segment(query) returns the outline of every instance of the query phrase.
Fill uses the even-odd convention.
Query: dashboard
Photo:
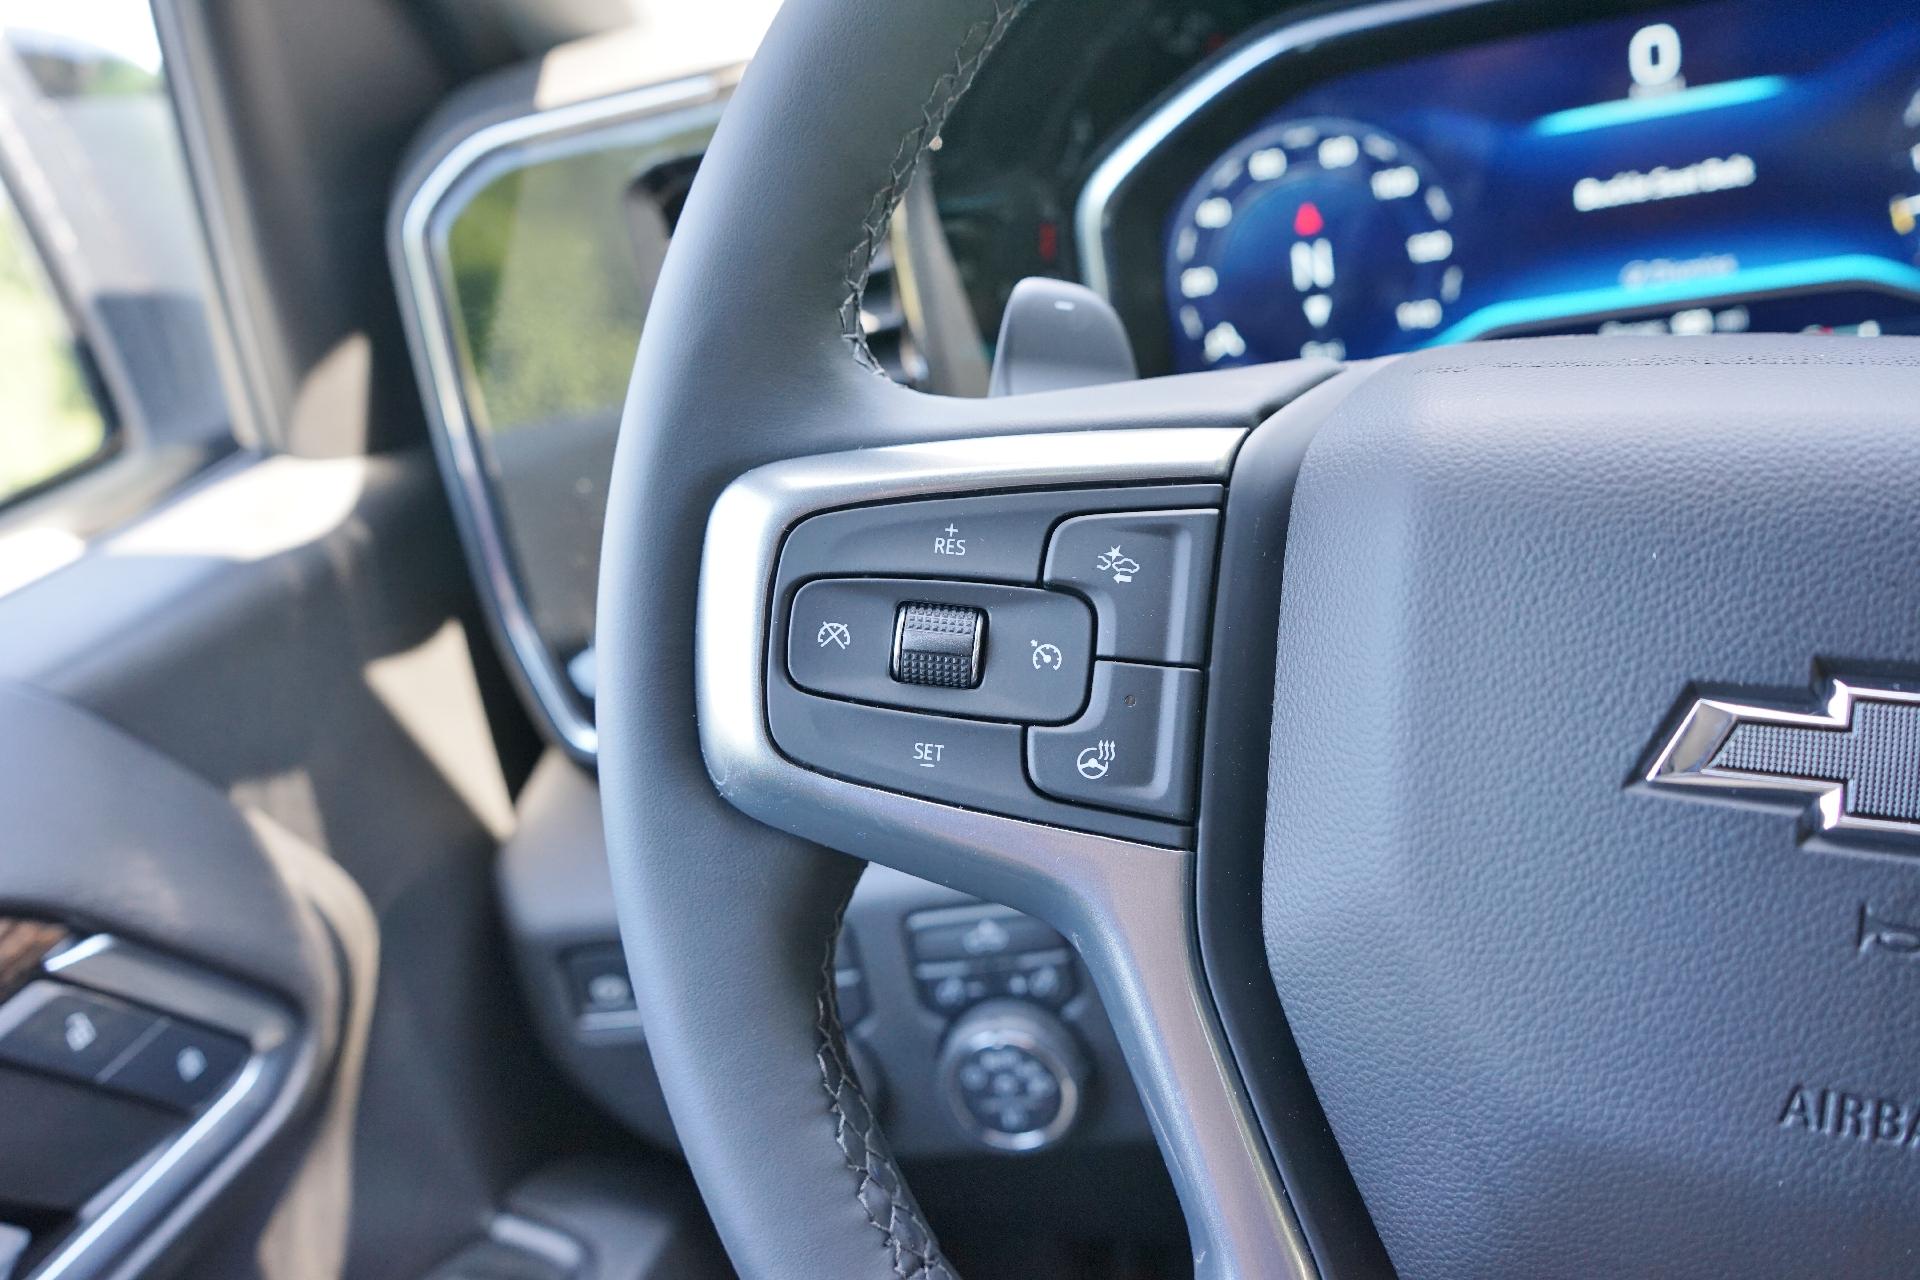
[[[1260,28],[1214,57],[1120,138],[1086,182],[1077,213],[1084,277],[1115,300],[1152,368],[1189,371],[1312,355],[1364,358],[1479,338],[1540,333],[1920,332],[1920,32],[1898,0],[1815,7],[1775,0],[1719,0],[1676,6],[1398,4],[1366,7]]]

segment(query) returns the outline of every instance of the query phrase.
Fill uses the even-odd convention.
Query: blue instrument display
[[[1484,337],[1525,333],[1920,332],[1920,22],[1909,0],[1858,0],[1820,7],[1780,0],[1717,0],[1480,43],[1325,80],[1292,98],[1210,163],[1178,201],[1166,229],[1164,281],[1176,368],[1194,370],[1320,354],[1353,359]]]

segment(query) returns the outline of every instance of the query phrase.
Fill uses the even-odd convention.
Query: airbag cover
[[[1343,1152],[1400,1274],[1421,1277],[1914,1275],[1920,1247],[1920,958],[1862,941],[1862,916],[1920,923],[1920,857],[1891,847],[1884,857],[1809,847],[1792,812],[1673,797],[1634,782],[1692,684],[1814,704],[1816,666],[1843,674],[1920,672],[1920,347],[1898,340],[1562,339],[1440,350],[1390,365],[1350,397],[1308,450],[1292,513],[1281,610],[1264,891],[1266,947],[1282,1003]]]

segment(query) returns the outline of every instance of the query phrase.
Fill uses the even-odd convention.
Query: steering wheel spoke
[[[722,796],[759,820],[815,842],[1024,910],[1058,927],[1079,949],[1115,1025],[1187,1207],[1197,1253],[1217,1276],[1311,1274],[1206,996],[1194,939],[1192,851],[1215,549],[1227,476],[1244,427],[1122,429],[974,437],[796,458],[751,470],[723,491],[708,525],[699,596],[696,675],[703,752]],[[930,605],[933,646],[952,660],[922,684],[901,663],[921,637],[914,610]]]
[[[826,954],[858,864],[823,845],[1041,916],[1077,946],[1119,1035],[1185,1209],[1201,1277],[1306,1276],[1312,1269],[1200,974],[1194,896],[1213,565],[1232,462],[1248,432],[1338,370],[1323,360],[975,401],[914,394],[863,368],[857,316],[867,263],[915,160],[1022,5],[1006,0],[961,0],[929,9],[864,0],[799,0],[785,5],[703,161],[651,303],[609,490],[597,635],[603,808],[625,947],[654,1063],[692,1169],[742,1274],[860,1278],[948,1273],[939,1248],[844,1070]],[[1143,624],[1122,607],[1152,595],[1161,613]]]

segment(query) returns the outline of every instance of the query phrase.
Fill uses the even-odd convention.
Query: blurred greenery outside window
[[[704,130],[632,146],[610,133],[573,151],[533,161],[489,181],[471,196],[448,225],[445,254],[469,382],[469,411],[477,427],[496,435],[529,426],[566,423],[620,412],[630,379],[641,326],[669,229],[693,165],[673,160],[654,170],[662,155],[694,156],[705,148]],[[599,0],[611,28],[623,20],[666,65],[723,65],[750,57],[780,0]]]
[[[653,281],[646,265],[658,254],[636,254],[636,236],[665,238],[665,228],[645,225],[652,206],[628,198],[645,152],[627,147],[564,156],[508,172],[479,189],[448,228],[447,253],[477,424],[495,434],[618,411],[623,402]]]
[[[198,250],[198,233],[149,0],[0,0],[0,505],[24,496],[109,453],[232,439],[203,304],[206,286]]]
[[[0,504],[34,489],[98,457],[110,444],[111,426],[92,390],[81,351],[54,296],[26,230],[10,200],[0,193]]]

